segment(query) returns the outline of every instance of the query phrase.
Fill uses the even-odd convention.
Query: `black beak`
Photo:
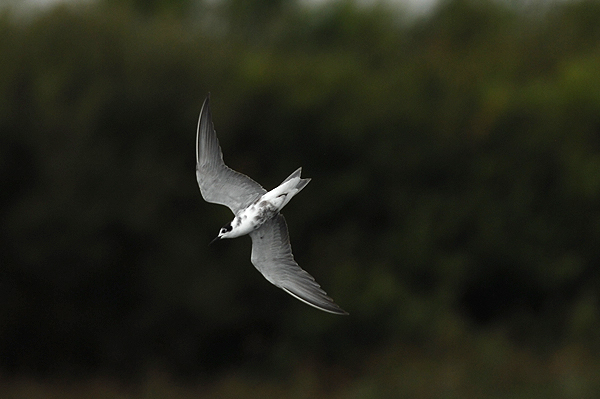
[[[209,246],[215,242],[221,239],[221,237],[219,236],[215,237],[209,244]]]

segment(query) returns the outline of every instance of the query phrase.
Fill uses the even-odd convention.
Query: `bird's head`
[[[229,223],[228,224],[222,227],[219,232],[217,237],[210,242],[209,245],[215,242],[224,238],[228,238],[231,234],[232,230],[232,225],[233,224]]]

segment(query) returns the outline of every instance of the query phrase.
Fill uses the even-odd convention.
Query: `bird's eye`
[[[231,224],[229,224],[227,225],[222,228],[222,232],[224,233],[229,232],[233,229],[232,228]]]

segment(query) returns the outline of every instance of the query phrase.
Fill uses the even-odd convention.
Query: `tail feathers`
[[[301,174],[302,168],[303,167],[300,167],[295,171],[282,182],[282,184],[283,184],[287,182],[292,179],[298,177],[299,179]]]
[[[312,179],[308,178],[303,179],[300,177],[302,169],[301,167],[300,167],[289,176],[281,183],[280,187],[293,187],[293,190],[295,190],[294,195],[296,194],[304,188],[311,180]],[[298,179],[298,183],[294,186],[286,186],[286,183],[289,182],[294,179]]]
[[[291,199],[294,196],[299,192],[310,182],[311,178],[306,178],[302,179],[300,176],[301,172],[301,168],[299,168],[289,176],[276,188],[265,195],[265,199],[278,197],[284,194],[285,196],[284,201],[279,208],[281,210]]]
[[[300,179],[296,187],[297,192],[301,191],[311,180],[311,178],[306,178],[304,179]]]

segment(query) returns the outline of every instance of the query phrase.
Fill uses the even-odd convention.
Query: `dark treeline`
[[[305,358],[332,369],[343,367],[358,373],[373,355],[402,346],[421,348],[468,345],[477,337],[502,335],[498,342],[545,356],[570,343],[598,353],[600,324],[600,2],[581,1],[540,8],[512,8],[493,1],[448,1],[429,15],[415,19],[383,5],[367,7],[344,1],[309,9],[292,1],[110,1],[90,6],[60,7],[26,18],[5,11],[0,17],[0,215],[0,371],[7,375],[82,376],[100,373],[133,379],[154,367],[188,379],[234,370],[291,374]],[[202,101],[210,90],[215,124],[228,164],[271,189],[300,165],[313,182],[285,208],[296,259],[351,316],[342,319],[305,306],[264,281],[249,261],[250,240],[246,238],[206,246],[231,216],[226,208],[203,203],[195,181],[195,125]]]

